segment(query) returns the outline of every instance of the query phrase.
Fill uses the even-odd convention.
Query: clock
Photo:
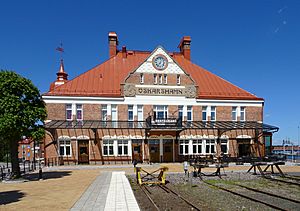
[[[166,69],[167,65],[168,67],[168,62],[166,57],[163,55],[159,54],[154,57],[153,58],[152,63],[155,69],[159,70],[163,70]]]

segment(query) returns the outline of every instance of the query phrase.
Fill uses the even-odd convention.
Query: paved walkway
[[[140,210],[137,203],[134,195],[131,188],[128,180],[125,175],[125,172],[101,172],[100,174],[71,209],[71,211],[77,211],[82,210],[86,211],[98,210],[103,211],[124,210]]]

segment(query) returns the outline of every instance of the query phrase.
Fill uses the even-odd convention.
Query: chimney
[[[108,36],[109,44],[109,56],[110,58],[116,55],[117,54],[118,38],[116,32],[109,32]]]
[[[122,46],[122,56],[123,58],[127,58],[127,53],[126,46]]]
[[[191,60],[190,52],[190,48],[191,38],[190,36],[184,36],[181,40],[179,46],[177,47],[181,50],[180,51],[187,60]]]

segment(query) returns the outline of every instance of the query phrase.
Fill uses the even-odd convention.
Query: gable
[[[135,71],[137,73],[141,73],[160,74],[185,74],[184,70],[179,66],[161,46],[158,46],[151,54],[146,60],[146,61],[139,66]],[[158,70],[154,67],[153,62],[154,57],[158,56],[159,55],[163,55],[167,60],[167,68],[163,70]]]

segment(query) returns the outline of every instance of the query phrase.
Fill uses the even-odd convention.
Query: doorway
[[[150,158],[150,162],[160,162],[160,140],[158,139],[151,139],[150,141],[149,139],[149,144]]]
[[[142,140],[132,140],[132,159],[137,161],[138,162],[142,163],[143,161],[143,155],[142,144]]]
[[[89,162],[89,140],[78,140],[78,164],[88,164]]]
[[[250,156],[251,154],[251,150],[250,139],[239,139],[237,140],[238,146],[238,157],[246,156]]]
[[[172,162],[173,160],[173,140],[171,139],[164,139],[163,142],[163,162]]]

